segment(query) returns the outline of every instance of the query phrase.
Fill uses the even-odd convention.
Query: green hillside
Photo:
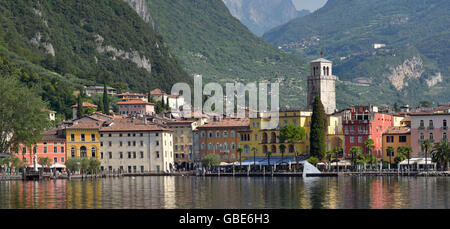
[[[240,21],[232,16],[222,0],[192,0],[186,1],[170,0],[126,0],[150,25],[154,26],[155,30],[163,36],[167,42],[168,46],[179,58],[181,63],[189,74],[202,74],[205,82],[217,82],[223,84],[237,80],[244,82],[273,82],[280,81],[281,103],[293,106],[302,106],[306,103],[305,82],[306,76],[304,72],[306,62],[295,56],[286,54],[250,32]],[[147,7],[141,7],[145,1]]]
[[[450,73],[450,26],[450,1],[444,0],[329,0],[324,7],[311,14],[304,17],[295,19],[266,33],[263,38],[277,46],[282,46],[283,50],[294,53],[304,58],[312,59],[319,56],[320,51],[324,53],[324,57],[334,61],[334,72],[344,83],[338,84],[338,104],[343,105],[349,104],[349,101],[377,104],[400,102],[416,105],[420,100],[428,100],[442,103],[450,101],[449,85]],[[371,87],[361,87],[354,83],[366,83]],[[382,44],[386,46],[375,48],[374,44]]]
[[[47,82],[52,82],[56,91],[64,90],[55,80],[67,83],[69,92],[79,85],[102,83],[99,74],[108,72],[111,76],[107,84],[126,90],[131,90],[143,92],[158,87],[168,91],[175,82],[191,82],[191,77],[182,69],[174,55],[165,47],[163,38],[159,35],[134,12],[132,8],[124,2],[119,0],[101,0],[91,1],[87,0],[73,1],[52,0],[44,1],[18,0],[16,1],[0,1],[0,55],[12,68],[25,71],[32,75],[34,73]],[[45,98],[50,102],[51,108],[59,112],[63,112],[56,104],[60,103],[69,106],[72,101],[56,98]]]

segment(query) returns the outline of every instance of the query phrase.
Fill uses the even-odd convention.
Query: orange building
[[[411,146],[411,132],[410,127],[406,126],[402,126],[398,127],[388,127],[383,133],[382,137],[383,141],[382,144],[383,148],[382,151],[383,155],[382,159],[385,161],[389,161],[390,163],[394,163],[394,158],[398,156],[398,150],[397,152],[398,147],[403,146]],[[394,148],[394,152],[392,155],[388,155],[387,149],[390,145]]]
[[[216,154],[220,156],[221,161],[226,162],[235,162],[239,161],[239,155],[237,149],[241,147],[240,144],[241,136],[240,132],[245,131],[250,131],[249,119],[223,119],[225,120],[216,121],[206,124],[197,128],[196,132],[198,132],[199,138],[200,157],[202,158],[209,154]]]

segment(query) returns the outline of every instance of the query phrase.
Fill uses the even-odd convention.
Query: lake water
[[[450,208],[450,179],[445,177],[347,177],[311,178],[289,177],[179,177],[125,177],[90,180],[77,180],[25,181],[0,181],[0,209],[28,208],[57,209],[119,209],[178,209],[212,208],[223,209],[304,209],[316,208],[337,209],[349,209],[360,208],[364,209],[395,208]]]

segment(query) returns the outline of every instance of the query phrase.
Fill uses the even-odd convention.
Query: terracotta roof
[[[247,119],[225,119],[220,121],[216,121],[197,127],[200,128],[249,128],[250,124],[249,120]]]
[[[389,127],[382,133],[385,134],[409,134],[411,133],[410,128],[411,127],[400,127],[394,126],[396,127]]]
[[[196,121],[193,120],[169,120],[171,121],[167,121],[166,124],[170,126],[185,125],[189,125],[193,123],[194,122]]]
[[[71,130],[79,129],[86,130],[99,129],[103,122],[97,121],[87,121],[85,122],[80,122],[72,126],[65,128]]]
[[[85,107],[92,107],[97,108],[97,105],[92,104],[88,102],[83,102],[82,106]],[[76,108],[78,107],[78,104],[76,104],[71,107]]]
[[[168,95],[169,98],[178,98],[181,96],[177,94],[171,94],[173,95]]]
[[[400,121],[405,122],[410,122],[411,121],[411,117],[409,116],[407,116]]]
[[[100,131],[103,132],[124,131],[169,131],[171,130],[162,127],[153,123],[151,123],[145,124],[142,120],[132,119],[116,119],[107,126],[105,126],[101,127]]]
[[[52,130],[44,131],[41,136],[41,141],[66,141],[65,136],[59,136],[58,134],[58,130],[60,129],[50,129]]]
[[[116,103],[119,105],[144,105],[142,104],[147,105],[155,105],[152,103],[147,102],[140,100],[130,100],[128,101],[123,101]]]
[[[165,96],[166,93],[160,89],[158,88],[153,90],[149,93],[152,95],[163,95],[164,94]]]
[[[143,98],[144,94],[136,93],[120,93],[122,94],[117,94],[117,96],[131,96],[129,95],[142,96]]]

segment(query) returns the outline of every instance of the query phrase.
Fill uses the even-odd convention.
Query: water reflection
[[[298,209],[323,208],[331,209],[344,208],[372,208],[376,209],[393,208],[449,208],[449,178],[425,177],[350,177],[328,178],[290,178],[206,177],[127,177],[92,180],[57,180],[36,182],[32,181],[23,182],[19,181],[0,182],[0,208],[32,208],[81,209],[104,208],[108,209],[119,208],[154,208],[217,208],[221,209],[260,208],[279,209],[277,208]]]

